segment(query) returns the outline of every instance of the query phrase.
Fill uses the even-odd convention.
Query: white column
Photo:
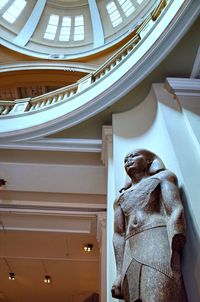
[[[114,251],[112,242],[114,230],[114,216],[113,205],[115,198],[115,187],[114,178],[113,155],[112,132],[112,126],[104,126],[102,133],[102,162],[106,165],[107,171],[107,295],[106,293],[107,298],[106,302],[116,302],[116,299],[111,297],[111,288],[116,276],[116,267],[115,262]]]
[[[46,0],[37,0],[34,8],[26,23],[18,35],[12,42],[20,46],[25,46],[30,39],[36,28],[38,24],[46,4]]]
[[[106,282],[107,278],[106,277],[106,248],[107,244],[106,235],[106,222],[107,218],[106,216],[106,212],[100,212],[102,213],[98,213],[97,220],[97,239],[100,245],[100,302],[107,302],[106,297],[106,287],[107,289]]]
[[[103,28],[102,24],[101,19],[97,5],[96,0],[88,0],[89,7],[92,24],[93,32],[93,40],[94,48],[100,47],[100,46],[104,45],[104,35]]]

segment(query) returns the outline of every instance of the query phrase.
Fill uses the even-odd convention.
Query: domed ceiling
[[[0,0],[0,20],[1,34],[0,43],[5,46],[22,53],[35,57],[61,60],[81,57],[90,55],[105,49],[120,41],[133,31],[137,26],[158,3],[160,1],[146,0],[59,0],[55,1],[51,0]]]

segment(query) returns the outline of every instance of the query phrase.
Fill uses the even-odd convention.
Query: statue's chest
[[[146,209],[146,210],[150,210],[155,207],[158,203],[159,194],[159,190],[156,190],[160,184],[160,180],[156,178],[150,178],[137,185],[130,189],[120,196],[120,200],[121,207],[125,215],[128,216],[132,211]]]

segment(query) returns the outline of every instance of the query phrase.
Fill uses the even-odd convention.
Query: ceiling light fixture
[[[86,244],[84,247],[84,251],[87,252],[91,252],[93,248],[93,244]]]
[[[8,276],[9,280],[10,280],[14,281],[15,279],[15,273],[11,272],[9,274],[9,278]]]
[[[50,284],[51,283],[51,279],[49,275],[46,275],[44,279],[44,283],[46,284]]]
[[[6,181],[4,179],[0,178],[0,188],[5,185],[6,185]]]

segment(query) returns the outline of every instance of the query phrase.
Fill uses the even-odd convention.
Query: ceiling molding
[[[5,72],[17,71],[28,70],[60,70],[72,72],[79,72],[90,73],[96,70],[99,66],[100,65],[91,64],[68,62],[50,62],[52,61],[47,62],[25,61],[27,62],[22,61],[24,62],[17,62],[13,64],[4,64],[0,66],[0,72],[4,73]]]
[[[20,256],[14,256],[0,255],[0,259],[4,258],[12,260],[14,259],[17,260],[42,260],[55,261],[59,261],[82,262],[98,262],[100,261],[99,258],[78,258],[64,257],[66,258],[60,257],[40,257],[34,256],[36,257]],[[0,294],[0,299],[1,297],[1,292]],[[2,302],[1,299],[0,300]],[[5,301],[7,302],[7,300]]]
[[[62,8],[68,9],[72,8],[72,9],[76,8],[80,9],[82,7],[87,7],[88,5],[87,0],[73,0],[69,1],[57,0],[55,4],[55,1],[53,0],[48,0],[47,5],[57,9],[59,8],[64,9]]]
[[[45,138],[43,139],[26,141],[22,142],[16,142],[0,143],[0,148],[3,149],[12,149],[31,150],[35,150],[56,151],[77,152],[85,152],[100,153],[102,149],[101,144],[102,146],[102,141],[97,139],[74,139],[52,138]]]
[[[48,208],[54,209],[58,206],[57,211],[60,207],[62,211],[62,209],[69,210],[77,208],[84,211],[88,209],[88,211],[92,209],[102,209],[106,209],[107,204],[106,203],[106,195],[88,194],[82,194],[84,193],[79,194],[61,193],[39,192],[13,191],[9,191],[2,187],[0,193],[0,201],[2,205],[8,205],[12,204],[18,206],[26,207],[28,205],[33,206],[33,207],[38,205],[42,207],[46,206]],[[1,177],[1,172],[0,175]]]
[[[77,212],[72,213],[68,212],[66,213],[48,212],[48,211],[44,213],[39,211],[35,212],[26,210],[27,211],[11,209],[0,209],[0,230],[7,231],[5,230],[25,231],[48,232],[70,233],[85,234],[92,234],[94,231],[94,226],[96,223],[96,215],[91,213]]]
[[[168,91],[168,92],[172,93],[176,96],[189,96],[200,97],[200,79],[184,78],[166,78],[165,86]]]
[[[47,202],[34,202],[30,201],[26,202],[20,202],[15,201],[11,203],[10,205],[8,201],[0,201],[0,212],[10,212],[10,211],[18,213],[27,213],[31,214],[35,213],[39,214],[64,215],[76,216],[78,215],[80,216],[97,215],[103,211],[106,211],[107,206],[105,205],[107,204],[88,204],[78,203],[74,204],[66,203],[56,203],[56,204],[52,202],[51,203]]]

